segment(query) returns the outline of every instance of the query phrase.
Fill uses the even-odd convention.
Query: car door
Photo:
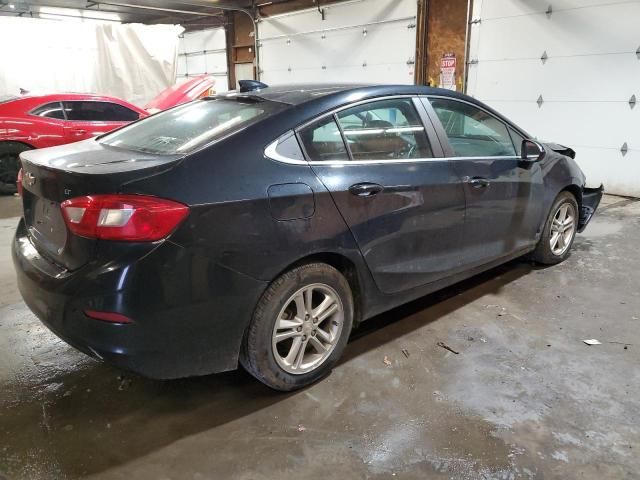
[[[469,102],[452,98],[435,96],[423,100],[446,152],[463,181],[466,201],[466,214],[464,234],[464,261],[467,266],[480,265],[527,248],[535,242],[543,201],[543,179],[539,163],[521,161],[519,153],[523,136],[505,122],[486,110]]]
[[[383,293],[395,293],[435,281],[448,275],[459,268],[464,220],[464,193],[460,180],[448,161],[442,159],[442,151],[426,113],[418,100],[410,97],[395,97],[363,102],[323,117],[298,131],[298,137],[311,166],[328,190],[355,238],[377,285]]]
[[[64,114],[62,106],[60,102],[50,102],[39,106],[30,111],[26,118],[16,119],[16,131],[22,131],[25,135],[24,141],[37,148],[51,147],[65,143],[64,124]]]
[[[65,136],[69,142],[78,141],[93,137],[110,131],[138,119],[140,114],[124,106],[112,102],[102,101],[79,100],[77,101],[67,101],[63,102],[64,110],[66,118],[65,125]]]

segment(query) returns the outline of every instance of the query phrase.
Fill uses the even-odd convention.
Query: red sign
[[[441,59],[441,68],[444,69],[452,68],[455,69],[456,65],[456,59],[455,54],[445,54]]]
[[[456,57],[454,53],[446,53],[442,56],[440,64],[441,68],[439,87],[444,88],[452,90],[456,90],[455,76],[456,66]]]

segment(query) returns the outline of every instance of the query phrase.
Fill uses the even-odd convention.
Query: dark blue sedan
[[[207,374],[237,368],[239,362],[258,379],[275,389],[292,391],[326,375],[344,351],[352,326],[377,314],[525,254],[546,265],[567,259],[576,233],[585,229],[600,200],[603,188],[589,189],[569,147],[540,143],[494,110],[474,99],[450,91],[414,86],[310,85],[272,88],[250,81],[240,90],[178,106],[100,137],[65,146],[22,153],[21,185],[24,210],[12,247],[20,291],[27,305],[53,332],[78,349],[123,368],[161,379]]]

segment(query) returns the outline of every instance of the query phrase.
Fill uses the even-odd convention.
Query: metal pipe
[[[83,20],[92,20],[104,22],[110,22],[121,23],[120,20],[97,17],[86,16],[82,16],[59,13],[41,13],[38,9],[38,11],[29,10],[29,11],[20,12],[16,12],[15,17],[21,17],[25,15],[29,15],[29,18],[42,19],[59,20],[51,17],[60,17],[67,18]],[[63,7],[55,7],[58,8],[65,8]],[[10,15],[1,15],[4,16],[8,16]],[[1,12],[4,14],[5,11]]]
[[[188,11],[190,10],[173,9],[158,7],[131,4],[127,3],[113,2],[109,1],[109,2],[100,1],[95,3],[95,5],[104,5],[122,7],[145,10],[149,10],[163,12],[175,13],[191,15],[213,17],[219,17],[219,14],[200,12]],[[216,6],[215,8],[220,8]]]
[[[412,20],[416,21],[416,16],[412,16],[410,17],[406,17],[395,19],[376,21],[367,23],[350,25],[316,30],[279,35],[270,37],[262,38],[261,41],[266,41],[293,37],[313,34],[339,31],[352,29],[385,24],[394,23]]]
[[[463,81],[462,92],[466,94],[468,89],[467,88],[468,77],[469,63],[470,41],[470,35],[471,9],[471,0],[467,0],[467,17],[465,33],[465,55],[464,64]]]

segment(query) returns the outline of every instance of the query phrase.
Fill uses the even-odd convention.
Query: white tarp
[[[0,16],[0,95],[18,94],[21,88],[38,93],[67,92],[93,93],[116,96],[142,106],[161,91],[175,83],[179,35],[185,30],[180,25],[147,25],[137,24],[65,22]]]

